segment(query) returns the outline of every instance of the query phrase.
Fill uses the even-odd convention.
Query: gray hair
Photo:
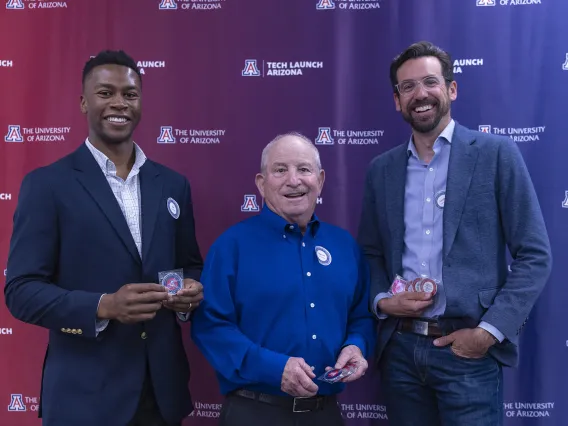
[[[318,149],[310,139],[304,135],[298,132],[289,132],[287,133],[278,135],[271,141],[266,145],[262,152],[260,169],[263,174],[266,170],[267,164],[268,154],[273,145],[282,139],[286,137],[295,137],[299,139],[312,149],[314,153],[314,157],[318,173],[322,168],[321,161]]]

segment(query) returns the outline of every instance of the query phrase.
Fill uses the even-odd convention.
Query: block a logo
[[[174,144],[176,143],[176,139],[173,135],[173,130],[172,126],[161,126],[160,134],[158,138],[157,139],[157,143],[166,144]]]
[[[247,194],[245,195],[244,196],[244,201],[242,206],[241,207],[241,211],[244,212],[257,212],[260,210],[256,200],[256,195]]]
[[[22,0],[8,0],[6,4],[6,9],[15,10],[20,10],[25,8],[25,6]]]
[[[8,131],[5,137],[4,138],[5,142],[17,142],[22,143],[25,141],[24,140],[21,133],[20,126],[21,125],[8,125]]]
[[[496,0],[476,0],[476,6],[496,6]]]
[[[566,56],[565,61],[562,66],[562,69],[566,71],[568,71],[568,53],[566,53]]]
[[[178,8],[175,0],[160,0],[159,9],[160,10],[175,10]]]
[[[564,208],[568,208],[568,190],[566,190],[565,193],[565,197],[563,202],[562,203],[562,207]]]
[[[318,0],[318,2],[316,5],[316,9],[319,10],[328,10],[335,9],[335,5],[333,0]]]
[[[27,411],[27,409],[24,403],[23,402],[23,398],[22,394],[11,394],[11,401],[9,405],[8,406],[8,411],[17,412]]]
[[[316,146],[317,145],[332,145],[334,144],[334,140],[332,136],[331,135],[331,128],[329,127],[320,127],[318,130],[318,135],[315,141]]]
[[[245,60],[245,65],[243,70],[242,71],[242,76],[260,76],[261,74],[257,66],[257,60],[256,60],[249,59]]]
[[[479,131],[485,133],[491,133],[491,126],[489,125],[479,125]]]

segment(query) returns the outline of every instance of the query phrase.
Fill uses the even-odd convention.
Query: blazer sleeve
[[[184,185],[182,209],[178,225],[176,239],[176,264],[184,268],[184,278],[191,278],[199,282],[203,268],[203,259],[197,242],[191,190],[189,182],[184,177]]]
[[[516,338],[545,285],[551,272],[552,264],[551,250],[547,231],[536,193],[529,173],[520,151],[516,143],[508,138],[500,144],[498,159],[498,202],[503,233],[513,260],[506,281],[482,319],[503,333],[507,339],[512,340]]]
[[[374,300],[378,294],[388,292],[390,285],[387,270],[385,266],[385,260],[384,249],[380,235],[377,213],[377,205],[376,193],[373,182],[379,169],[376,163],[372,163],[367,172],[364,188],[363,202],[357,240],[361,247],[364,255],[368,262],[371,274],[370,295],[370,309],[372,313],[377,313]]]
[[[176,236],[176,265],[182,265],[184,272],[184,278],[190,278],[198,281],[201,279],[201,275],[203,268],[203,261],[197,241],[190,184],[184,177],[184,184],[182,208]],[[177,313],[177,317],[180,321],[185,322],[190,321],[193,317],[193,311],[189,313]]]
[[[99,301],[103,294],[61,288],[56,284],[57,268],[59,257],[60,238],[58,216],[50,176],[45,169],[39,169],[25,176],[22,183],[13,222],[13,228],[8,259],[6,283],[4,290],[6,305],[13,316],[21,321],[49,329],[68,333],[74,330],[73,335],[86,338],[96,338],[95,324]]]

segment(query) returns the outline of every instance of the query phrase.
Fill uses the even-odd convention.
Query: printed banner
[[[281,132],[299,131],[311,138],[319,149],[327,180],[316,209],[321,218],[355,232],[358,225],[365,169],[373,157],[408,140],[411,131],[395,109],[388,68],[393,57],[414,41],[429,40],[452,53],[459,94],[453,105],[453,118],[472,129],[511,137],[519,146],[531,172],[551,238],[555,265],[549,283],[522,332],[520,366],[505,372],[505,404],[506,426],[560,426],[568,423],[568,405],[562,403],[568,393],[568,335],[563,326],[568,288],[558,277],[568,251],[568,170],[565,166],[568,86],[568,2],[562,0],[133,0],[0,0],[0,94],[0,265],[5,277],[13,214],[22,177],[32,169],[49,164],[76,149],[87,137],[87,124],[79,108],[82,69],[86,61],[103,49],[123,49],[135,58],[143,72],[144,114],[134,137],[149,157],[186,175],[192,184],[199,244],[205,256],[214,239],[230,225],[258,213],[263,203],[254,183],[264,145]],[[47,342],[47,331],[17,321],[8,313],[1,295],[0,304],[0,425],[33,426],[42,424],[38,418],[41,367]],[[361,381],[350,384],[341,396],[341,407],[349,426],[388,425],[388,418],[376,372],[371,370]],[[186,328],[186,347],[193,371],[191,386],[196,409],[183,425],[216,425],[222,402],[213,371],[191,341]]]

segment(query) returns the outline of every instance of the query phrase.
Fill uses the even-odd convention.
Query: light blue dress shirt
[[[446,298],[444,287],[453,283],[444,283],[442,278],[443,250],[443,216],[447,175],[450,156],[452,138],[456,122],[452,119],[436,140],[433,146],[434,155],[429,164],[421,160],[416,150],[412,136],[408,144],[408,160],[405,193],[404,226],[405,224],[404,247],[402,259],[402,275],[404,279],[411,280],[417,277],[428,277],[436,280],[438,285],[433,304],[424,311],[422,318],[427,319],[435,319],[444,313],[446,306]],[[493,326],[483,321],[478,325],[490,333],[501,342],[504,338],[503,334]],[[382,298],[392,297],[391,293],[379,293],[374,300],[374,308],[379,319],[385,319],[386,315],[378,312],[378,303]]]

